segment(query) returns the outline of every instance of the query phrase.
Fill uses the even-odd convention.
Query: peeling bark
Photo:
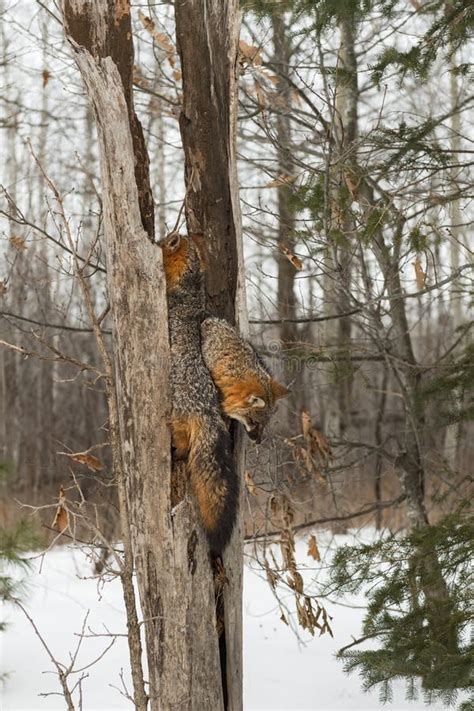
[[[234,321],[238,274],[237,216],[238,210],[235,173],[236,71],[238,35],[240,25],[237,0],[182,0],[175,4],[177,46],[181,60],[183,83],[183,105],[180,117],[180,127],[185,155],[185,180],[189,187],[186,209],[188,231],[205,235],[208,254],[207,290],[209,312]]]

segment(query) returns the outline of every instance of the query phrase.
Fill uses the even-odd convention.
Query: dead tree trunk
[[[200,709],[224,709],[224,698],[215,611],[214,584],[206,544],[196,532],[197,522],[193,504],[188,496],[172,510],[171,491],[168,392],[169,350],[164,281],[160,249],[151,242],[153,230],[151,193],[148,180],[148,160],[140,126],[133,109],[131,76],[133,52],[129,2],[96,2],[92,0],[64,0],[64,21],[98,126],[105,221],[108,291],[113,322],[115,373],[108,373],[111,441],[118,484],[126,570],[129,566],[132,547],[144,621],[149,680],[149,698],[151,710]],[[136,611],[129,577],[122,576],[127,612],[136,708],[145,709],[146,703],[140,678],[140,636],[136,634]],[[234,615],[235,637],[240,639],[239,606],[227,606],[229,615]],[[231,576],[230,589],[239,587]],[[240,566],[233,575],[240,581]],[[229,682],[230,694],[238,686]],[[236,658],[229,648],[228,659]]]
[[[188,231],[204,234],[208,265],[206,277],[207,305],[211,313],[228,319],[245,330],[247,325],[245,308],[239,199],[236,169],[237,53],[240,19],[237,0],[180,0],[175,6],[177,45],[180,56],[183,80],[183,106],[180,118],[180,126],[185,156],[185,174],[188,192],[186,208]],[[231,543],[224,555],[226,581],[221,592],[217,586],[217,609],[221,629],[220,644],[220,664],[225,709],[236,711],[242,708],[242,566],[243,558],[241,524],[239,520]],[[235,439],[235,461],[238,472],[243,473],[243,445]]]

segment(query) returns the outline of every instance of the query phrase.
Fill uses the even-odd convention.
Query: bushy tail
[[[239,500],[239,483],[233,466],[230,436],[223,421],[218,422],[210,417],[201,417],[193,423],[191,430],[190,445],[188,461],[191,481],[197,500],[202,522],[206,533],[212,555],[219,555],[230,540],[237,515]]]

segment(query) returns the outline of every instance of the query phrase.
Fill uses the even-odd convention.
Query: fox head
[[[262,378],[260,372],[258,376],[251,375],[244,379],[234,383],[216,382],[223,394],[223,410],[227,416],[242,423],[249,437],[257,443],[261,442],[263,432],[276,408],[277,400],[288,395],[290,391],[269,374],[265,373],[266,377]]]
[[[201,286],[204,267],[203,253],[199,235],[182,235],[176,232],[172,232],[159,242],[163,252],[163,259],[168,295],[176,290],[194,292]]]
[[[240,336],[236,329],[225,320],[213,317],[205,318],[201,326],[202,342],[202,350],[204,361],[210,372],[219,392],[222,408],[226,416],[241,422],[250,438],[257,442],[261,441],[263,431],[276,408],[277,401],[289,394],[289,390],[275,379],[252,345]]]

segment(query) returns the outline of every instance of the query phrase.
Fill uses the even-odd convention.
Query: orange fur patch
[[[261,382],[254,376],[249,376],[244,380],[236,381],[232,377],[227,378],[222,373],[218,373],[219,368],[215,368],[212,372],[212,376],[223,396],[223,408],[225,413],[229,416],[235,411],[249,408],[248,398],[253,395],[260,397],[266,401],[267,397],[267,393]]]
[[[177,459],[181,459],[186,457],[189,451],[191,432],[190,422],[182,420],[173,420],[171,424],[172,432],[172,444],[176,451],[175,454]]]
[[[214,491],[212,493],[203,484],[195,483],[195,492],[198,500],[200,513],[202,518],[203,524],[206,530],[211,531],[216,530],[221,520],[222,511],[221,510],[225,492],[221,493],[221,498],[218,498]]]
[[[200,512],[205,529],[209,531],[215,531],[221,522],[223,502],[225,501],[227,488],[225,482],[217,481],[211,472],[207,472],[204,470],[194,474],[193,481],[193,486],[198,503]],[[202,431],[200,418],[196,417],[188,420],[188,429],[190,436],[190,441],[194,445],[193,449],[200,446],[200,442],[205,435]]]
[[[178,283],[186,269],[187,265],[188,249],[188,242],[186,239],[182,239],[177,250],[173,251],[163,246],[163,258],[167,287],[169,289],[171,289]]]
[[[226,489],[225,485],[214,485],[203,477],[197,481],[193,481],[194,490],[199,504],[199,508],[203,523],[206,530],[213,531],[221,524],[222,512],[223,503],[226,498]]]

